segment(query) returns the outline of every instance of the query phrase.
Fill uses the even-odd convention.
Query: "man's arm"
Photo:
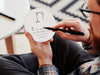
[[[29,34],[31,33],[26,32],[25,34],[29,41],[31,47],[31,51],[37,56],[39,63],[39,68],[40,68],[38,72],[38,75],[58,75],[58,71],[56,67],[54,65],[53,67],[52,60],[52,50],[50,44],[51,41],[54,41],[52,39],[46,42],[41,43],[39,42],[34,41],[34,38]]]
[[[46,66],[42,66],[38,71],[38,75],[59,75],[59,70],[53,65],[44,65]]]

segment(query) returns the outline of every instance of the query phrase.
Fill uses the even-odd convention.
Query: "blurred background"
[[[50,12],[54,17],[56,21],[57,22],[58,22],[64,19],[76,18],[80,18],[84,23],[85,26],[88,27],[88,20],[84,18],[79,10],[79,7],[80,9],[83,3],[83,0],[27,0],[29,1],[31,10],[37,8],[44,8]],[[24,34],[24,29],[23,31],[24,26],[21,30],[20,28],[20,31],[16,32],[18,33],[13,34],[11,38],[12,38],[13,50],[15,54],[20,54],[32,52],[30,50],[30,46],[28,41]],[[0,40],[0,54],[7,54],[7,49],[5,41],[5,39],[1,39],[3,40]],[[81,45],[81,43],[79,42],[77,43]]]

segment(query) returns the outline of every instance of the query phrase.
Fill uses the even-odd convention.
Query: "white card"
[[[35,41],[40,42],[44,42],[50,40],[54,35],[56,33],[50,30],[44,29],[44,27],[54,27],[56,24],[56,22],[54,18],[51,13],[45,10],[38,8],[36,9],[34,9],[30,11],[27,15],[25,19],[25,25],[24,23],[26,32],[29,32],[31,34]]]

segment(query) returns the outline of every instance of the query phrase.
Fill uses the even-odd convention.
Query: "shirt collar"
[[[90,71],[90,73],[95,73],[99,71],[100,71],[100,56],[98,57],[93,61]]]

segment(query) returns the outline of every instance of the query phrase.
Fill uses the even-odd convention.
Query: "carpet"
[[[87,23],[88,25],[88,20],[85,18],[84,18],[79,9],[82,5],[83,4],[83,0],[29,0],[30,4],[30,8],[32,9],[39,8],[44,8],[50,12],[54,17],[57,22],[58,22],[64,19],[76,18],[80,18],[87,27],[88,27]],[[23,32],[23,30],[22,30],[18,32]]]

